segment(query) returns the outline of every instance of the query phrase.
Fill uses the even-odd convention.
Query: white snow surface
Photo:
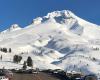
[[[44,69],[62,69],[66,71],[74,71],[81,72],[85,74],[89,74],[91,73],[96,74],[99,78],[100,72],[100,26],[97,25],[84,20],[76,16],[75,14],[68,10],[65,10],[61,11],[56,11],[49,13],[48,14],[48,15],[43,17],[39,17],[33,20],[32,24],[29,25],[24,28],[20,28],[17,24],[13,25],[12,26],[12,27],[5,31],[1,32],[0,37],[0,47],[3,48],[1,47],[11,48],[12,50],[12,52],[10,53],[6,53],[0,52],[0,56],[1,54],[3,56],[3,60],[0,61],[0,68],[4,67],[7,68],[21,68],[24,61],[26,61],[28,56],[31,56],[33,60],[34,68],[39,67],[37,68]],[[20,55],[23,57],[22,61],[18,64],[13,63],[13,56],[16,54]]]

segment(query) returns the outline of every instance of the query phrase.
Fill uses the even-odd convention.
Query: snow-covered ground
[[[78,17],[70,11],[66,10],[62,10],[64,11],[55,11],[51,13],[48,13],[48,15],[43,17],[39,17],[33,20],[33,23],[28,26],[27,26],[24,28],[19,27],[17,24],[12,25],[9,29],[6,30],[1,32],[0,37],[0,47],[2,48],[4,47],[13,49],[11,53],[6,53],[0,52],[0,56],[1,54],[3,58],[4,59],[0,61],[0,68],[4,67],[7,68],[21,68],[24,61],[26,61],[27,57],[30,56],[31,56],[33,60],[33,64],[35,68],[46,69],[59,69],[57,68],[63,69],[66,71],[74,71],[81,72],[85,74],[88,74],[93,73],[98,75],[99,78],[100,72],[100,26],[97,25],[84,20]],[[18,64],[13,63],[13,56],[16,54],[20,55],[23,57],[22,61]]]

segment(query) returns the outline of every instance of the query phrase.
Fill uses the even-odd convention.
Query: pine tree
[[[2,60],[2,54],[0,57],[0,60]]]
[[[30,56],[27,58],[27,66],[32,67],[33,67],[33,62]]]
[[[12,51],[10,47],[9,49],[9,53],[13,52]]]
[[[2,51],[6,53],[7,53],[7,48],[3,48],[3,50]]]
[[[14,63],[19,63],[22,59],[22,57],[17,55],[14,55],[13,60]]]
[[[18,55],[14,55],[13,60],[14,63],[18,63]]]
[[[23,65],[23,69],[26,70],[27,66],[26,61],[24,61]]]
[[[3,51],[2,47],[1,49],[0,47],[0,51]]]
[[[22,56],[18,56],[18,61],[19,63],[22,59]]]

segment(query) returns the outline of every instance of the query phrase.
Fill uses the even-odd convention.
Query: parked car
[[[4,76],[0,76],[0,80],[8,80],[10,79]]]
[[[35,70],[31,69],[26,70],[22,69],[18,69],[20,70],[16,70],[15,73],[26,74],[30,74],[34,73]]]
[[[0,80],[11,80],[13,75],[13,74],[10,70],[4,69],[0,69]]]
[[[80,73],[67,73],[66,77],[67,75],[69,78],[69,80],[98,80],[96,75],[94,74],[84,75]]]
[[[84,80],[97,80],[97,76],[93,74],[89,74],[91,75],[86,75],[84,78]]]

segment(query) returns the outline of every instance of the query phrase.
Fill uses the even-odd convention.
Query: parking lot
[[[58,78],[48,74],[43,73],[33,74],[16,74],[16,72],[13,76],[12,80],[62,80]]]

